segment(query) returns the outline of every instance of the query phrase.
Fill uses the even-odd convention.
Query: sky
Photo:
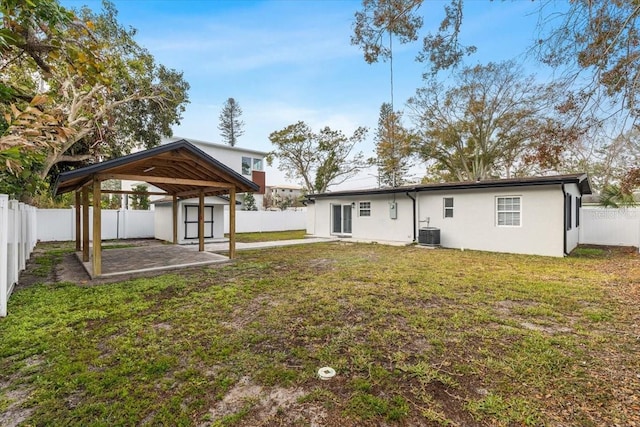
[[[381,104],[390,100],[390,63],[367,64],[359,48],[350,44],[355,12],[361,9],[361,0],[268,0],[264,1],[172,0],[114,0],[120,24],[137,29],[136,41],[151,52],[159,63],[182,72],[190,85],[189,102],[180,124],[172,128],[175,136],[222,143],[218,126],[221,109],[226,99],[233,97],[241,107],[245,133],[239,139],[237,147],[269,152],[273,149],[268,135],[303,120],[316,131],[326,126],[350,136],[359,125],[369,128],[368,138],[357,148],[368,157],[374,156],[375,145],[373,139]],[[527,73],[545,73],[524,55],[535,37],[538,4],[528,0],[500,1],[466,0],[461,43],[476,45],[477,53],[465,59],[465,64],[472,65],[513,59],[523,61]],[[394,45],[394,104],[396,110],[403,110],[406,102],[423,83],[424,64],[414,62],[421,42],[401,46],[397,41]],[[450,1],[428,0],[420,7],[425,21],[421,34],[435,30],[442,16],[442,8]],[[330,189],[355,189],[376,187],[375,169],[368,169],[341,185]],[[266,168],[267,185],[300,183],[285,177],[275,164]],[[95,11],[101,8],[99,0],[61,0],[62,5],[71,8],[89,7]],[[424,166],[417,164],[411,171],[416,180],[421,177]]]

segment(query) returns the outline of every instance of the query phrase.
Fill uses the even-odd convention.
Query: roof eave
[[[449,190],[454,191],[459,190],[516,187],[551,185],[558,185],[570,183],[577,184],[581,194],[591,194],[591,190],[587,174],[578,174],[574,175],[563,175],[555,177],[544,177],[528,179],[523,179],[522,181],[512,180],[502,180],[482,181],[451,183],[432,184],[380,189],[352,190],[307,195],[306,198],[310,200],[322,198],[353,196],[393,194],[404,193],[438,191]]]

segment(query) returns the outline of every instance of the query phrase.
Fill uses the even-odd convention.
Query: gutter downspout
[[[406,195],[412,200],[413,208],[412,210],[413,214],[413,241],[415,244],[416,240],[416,200],[407,190]]]
[[[567,252],[567,206],[566,199],[565,184],[563,183],[562,182],[561,187],[563,197],[562,201],[563,205],[563,252],[565,256],[569,255]]]

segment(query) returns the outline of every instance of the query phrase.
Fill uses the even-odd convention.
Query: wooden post
[[[89,249],[89,186],[82,187],[82,254],[82,258],[83,262],[88,262],[90,258]]]
[[[198,224],[199,248],[200,252],[204,251],[204,192],[200,190],[199,197],[199,201]]]
[[[81,251],[81,211],[82,207],[81,198],[81,193],[79,189],[75,193],[75,248],[76,252]]]
[[[95,175],[93,181],[93,274],[95,278],[101,276],[101,186],[100,188],[101,183]]]
[[[173,201],[172,205],[173,215],[172,221],[173,227],[173,244],[177,244],[178,242],[178,229],[177,231],[178,223],[177,219],[178,217],[178,208],[177,197],[174,193],[173,197]]]
[[[236,191],[234,186],[230,190],[229,222],[229,256],[230,260],[235,258],[235,246],[236,216]]]

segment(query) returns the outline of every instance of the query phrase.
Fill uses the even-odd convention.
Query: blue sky
[[[268,135],[302,119],[316,131],[325,126],[350,134],[360,125],[370,129],[367,141],[360,148],[368,158],[374,154],[373,133],[377,124],[380,105],[390,100],[389,63],[366,64],[359,48],[350,44],[354,13],[361,8],[360,0],[272,0],[268,1],[160,0],[115,0],[120,23],[138,29],[137,42],[151,52],[160,63],[183,72],[191,87],[189,104],[180,125],[174,128],[174,135],[221,143],[218,127],[221,106],[227,98],[234,97],[244,111],[245,131],[237,146],[264,151],[272,150]],[[467,65],[518,58],[525,61],[523,54],[534,39],[538,4],[528,0],[510,1],[466,0],[462,39],[463,43],[477,45],[478,53],[466,59]],[[410,45],[394,45],[394,92],[396,110],[402,110],[406,101],[422,83],[423,65],[413,61],[420,46],[419,42]],[[450,1],[428,0],[420,7],[425,20],[424,32],[436,27],[442,14],[442,7]],[[337,188],[363,188],[375,186],[374,170],[369,170]],[[275,167],[267,168],[267,185],[290,183]],[[86,5],[95,10],[100,10],[100,1],[62,0],[63,6],[77,8]],[[539,71],[531,60],[525,68],[531,73]],[[419,176],[421,168],[417,165],[413,172]]]

